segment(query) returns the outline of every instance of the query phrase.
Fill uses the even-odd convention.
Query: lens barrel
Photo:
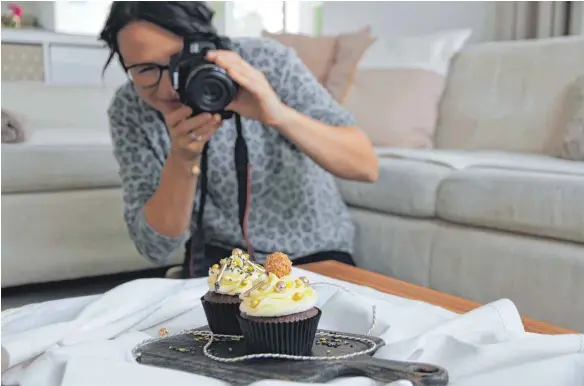
[[[224,110],[232,101],[235,97],[237,93],[237,86],[223,69],[212,63],[205,63],[191,68],[186,78],[184,89],[187,105],[196,107],[199,111],[212,112]]]

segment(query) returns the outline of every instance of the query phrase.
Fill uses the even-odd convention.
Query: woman
[[[207,59],[222,67],[240,87],[239,96],[226,108],[241,116],[241,131],[236,130],[235,119],[222,120],[218,115],[200,114],[193,117],[191,109],[181,104],[169,80],[167,68],[170,57],[182,50],[182,38],[199,32],[216,33],[212,25],[213,11],[203,2],[114,2],[100,37],[112,49],[107,65],[116,54],[131,80],[118,90],[108,111],[113,141],[124,189],[125,217],[131,236],[140,252],[156,263],[163,264],[192,236],[185,258],[185,276],[192,277],[205,275],[208,267],[237,247],[248,251],[259,263],[272,251],[285,251],[296,264],[332,259],[352,264],[354,228],[333,176],[351,180],[374,181],[378,177],[377,160],[369,140],[355,125],[352,117],[339,106],[291,50],[271,40],[250,38],[232,40],[233,51],[209,51]],[[234,161],[234,149],[238,138],[245,140],[249,165],[245,181],[241,181],[241,164]]]

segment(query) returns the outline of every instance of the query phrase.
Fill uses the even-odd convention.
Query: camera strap
[[[207,260],[205,252],[205,242],[203,222],[203,216],[205,203],[208,190],[208,142],[204,147],[201,155],[199,188],[200,196],[199,206],[196,216],[196,230],[187,244],[186,249],[186,255],[184,261],[183,272],[189,275],[185,277],[196,277],[205,276],[209,266],[216,262]],[[237,137],[235,142],[234,159],[238,190],[238,217],[243,237],[245,241],[248,253],[253,259],[253,250],[248,238],[247,229],[247,218],[249,206],[250,190],[251,186],[249,157],[247,144],[243,135],[243,129],[240,114],[234,114],[237,133]]]

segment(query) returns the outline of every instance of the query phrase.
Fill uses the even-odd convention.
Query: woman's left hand
[[[239,55],[235,52],[231,51],[218,50],[208,52],[207,59],[213,62],[222,68],[226,70],[230,77],[240,85],[240,91],[236,99],[225,109],[233,111],[247,118],[259,121],[269,126],[276,127],[280,124],[286,110],[286,105],[282,102],[265,77],[263,73],[254,68]]]

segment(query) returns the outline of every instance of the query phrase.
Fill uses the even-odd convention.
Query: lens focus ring
[[[185,89],[188,103],[193,106],[202,111],[219,111],[224,109],[235,97],[236,87],[231,79],[223,69],[213,64],[206,64],[193,68],[189,73],[186,80]]]

